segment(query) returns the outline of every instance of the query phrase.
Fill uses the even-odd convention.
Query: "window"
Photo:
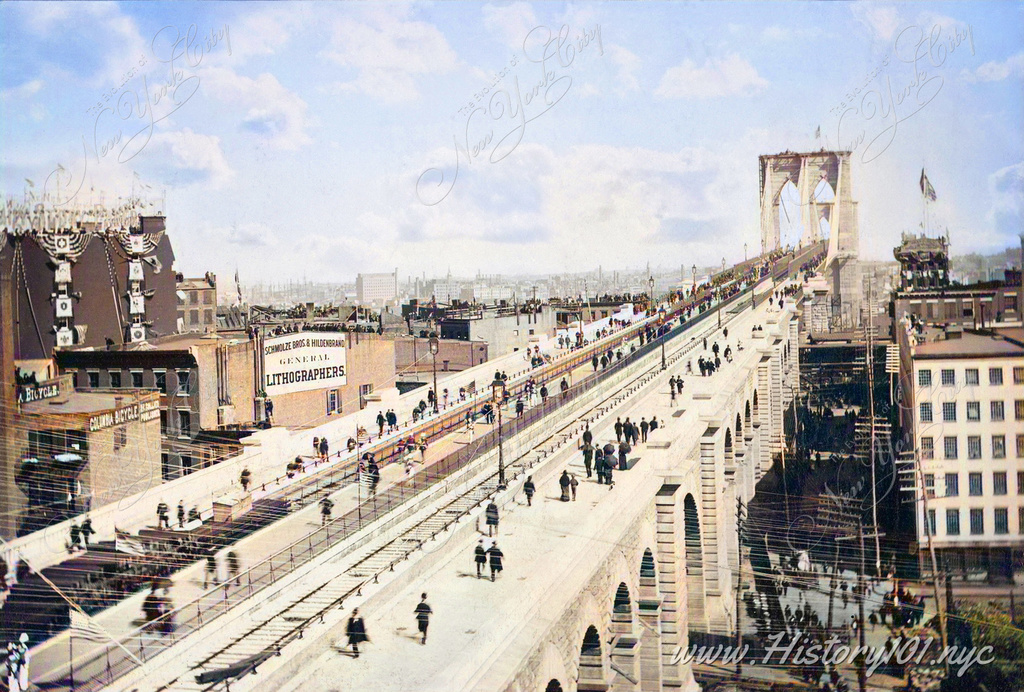
[[[924,475],[924,485],[926,496],[929,498],[935,498],[935,477],[933,473],[929,473]]]
[[[184,306],[186,301],[185,300],[185,295],[183,292],[179,291],[177,293],[177,305],[180,306]]]
[[[947,436],[943,438],[944,446],[944,451],[945,459],[958,459],[958,453],[957,436]]]
[[[154,375],[156,387],[162,394],[167,394],[167,383],[166,372],[162,371],[155,371]]]
[[[994,422],[1000,422],[1004,420],[1004,402],[1000,400],[990,402],[990,419]]]
[[[189,475],[192,471],[193,465],[192,456],[184,454],[180,456],[181,462],[181,475]]]
[[[1017,312],[1017,299],[1016,294],[1005,294],[1003,297],[1003,312]]]
[[[113,447],[114,451],[117,451],[126,446],[127,440],[127,432],[125,426],[120,426],[114,430]]]
[[[162,435],[166,435],[168,431],[168,414],[166,409],[160,409],[160,427]]]
[[[1017,495],[1024,495],[1024,471],[1017,471]]]
[[[981,459],[981,436],[968,436],[968,459]]]
[[[945,304],[945,319],[950,320],[955,320],[958,315],[958,311],[957,306],[955,302],[949,302]]]
[[[331,415],[337,411],[337,407],[338,395],[337,390],[328,390],[327,395],[327,415]]]
[[[87,373],[89,385],[87,385],[91,388],[99,388],[99,373],[94,371]]]
[[[932,404],[929,402],[924,402],[920,404],[920,422],[925,423],[931,423],[933,420]]]
[[[366,397],[373,391],[373,384],[364,384],[359,386],[359,397],[360,409],[364,409],[367,405],[367,401]]]
[[[191,411],[179,410],[178,415],[179,422],[178,431],[179,436],[190,436],[191,432]]]
[[[1016,454],[1017,458],[1024,458],[1024,434],[1016,434]]]
[[[976,508],[970,510],[970,531],[972,535],[980,535],[984,533],[984,529],[983,510]]]
[[[945,481],[946,497],[955,497],[959,496],[959,477],[958,473],[945,473]]]
[[[213,301],[212,300],[213,296],[211,291],[203,291],[203,303],[206,305],[211,305]]]
[[[1024,400],[1019,399],[1014,401],[1014,415],[1016,421],[1024,421]]]
[[[965,372],[966,385],[971,386],[978,386],[980,381],[979,376],[979,370],[976,368],[968,368]]]
[[[958,509],[946,509],[946,534],[952,536],[958,536],[960,533],[960,518]]]
[[[979,472],[971,472],[969,475],[969,496],[981,496],[983,493],[983,487],[982,474]]]
[[[1024,535],[1024,507],[1018,507],[1018,517],[1019,533]]]
[[[121,371],[109,371],[109,380],[111,388],[120,388],[122,383],[121,382]]]
[[[1024,384],[1024,366],[1013,366],[1013,374],[1014,384]]]
[[[188,370],[177,370],[178,392],[182,394],[188,394],[189,376],[190,374]]]
[[[936,510],[932,509],[929,509],[928,512],[926,529],[928,533],[926,535],[934,536],[936,533]]]
[[[993,495],[1007,495],[1007,477],[1006,472],[993,472]]]
[[[966,401],[967,415],[967,421],[980,421],[980,402],[974,401]]]
[[[188,293],[189,299],[189,305],[198,305],[199,301],[198,291],[191,291]]]
[[[931,380],[931,369],[921,369],[918,374],[919,375],[918,380],[919,386],[924,387],[930,387],[932,383]]]
[[[994,508],[994,524],[995,534],[1000,535],[1004,535],[1008,534],[1008,512],[1006,508]]]
[[[133,371],[129,374],[131,375],[132,385],[133,388],[143,388],[143,373],[140,371]]]
[[[1005,442],[1005,435],[992,435],[992,457],[995,459],[1002,459],[1006,457]]]
[[[951,369],[941,369],[941,381],[943,386],[955,386],[955,370]]]
[[[194,309],[189,311],[189,324],[191,325],[198,326],[200,323],[199,314],[199,310]]]
[[[922,437],[920,443],[921,458],[924,460],[930,460],[934,459],[934,446],[932,437]]]
[[[943,402],[942,406],[943,416],[943,422],[956,422],[956,402]]]
[[[205,325],[212,325],[214,321],[213,318],[213,311],[210,309],[206,309],[202,312],[204,313],[203,317]]]
[[[994,386],[998,386],[1003,384],[1003,373],[1002,368],[989,368],[989,384]]]
[[[972,318],[974,314],[973,309],[973,303],[965,303],[962,305],[963,311],[963,318]]]

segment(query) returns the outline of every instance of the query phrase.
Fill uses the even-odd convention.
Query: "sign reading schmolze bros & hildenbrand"
[[[344,386],[347,382],[346,371],[346,335],[342,333],[320,332],[303,332],[265,339],[264,345],[264,388],[268,396],[273,397],[277,395],[318,389]]]

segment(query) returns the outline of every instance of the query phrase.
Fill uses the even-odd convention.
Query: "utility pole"
[[[925,536],[926,535],[932,568],[933,591],[940,622],[941,635],[944,651],[948,645],[948,639],[945,602],[941,599],[938,585],[939,575],[936,554],[932,538],[933,532],[929,520],[928,495],[924,480],[923,470],[919,454],[915,451],[914,458],[923,504]],[[944,665],[947,678],[949,674],[949,661],[944,657]],[[947,576],[947,595],[948,593],[948,574]]]
[[[874,527],[875,541],[875,576],[881,576],[880,545],[878,537],[876,467],[876,427],[874,397],[873,337],[874,328],[873,323],[874,312],[873,305],[873,284],[869,279],[868,286],[868,310],[867,323],[865,327],[867,344],[866,363],[868,374],[868,389],[870,424],[870,448],[869,455],[871,472],[872,492],[872,519]]]
[[[866,692],[865,649],[866,651],[865,632],[864,598],[865,594],[864,574],[866,570],[865,563],[865,552],[863,526],[863,521],[858,521],[858,528],[860,551],[860,570],[858,576],[858,582],[859,646],[861,651],[857,659],[857,667],[858,683],[860,692]],[[875,531],[876,539],[877,541],[877,531]]]
[[[745,512],[742,498],[738,498],[736,518],[737,522],[737,575],[735,595],[735,610],[736,660],[735,681],[738,685],[741,678],[742,668],[742,656],[741,605],[742,570],[743,558],[742,549],[743,529],[745,518]]]

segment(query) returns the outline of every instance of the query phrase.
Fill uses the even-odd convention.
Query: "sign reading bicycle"
[[[347,384],[346,369],[346,337],[343,333],[304,332],[265,339],[263,348],[264,366],[264,388],[268,396],[273,397],[278,395],[324,388],[340,387]]]

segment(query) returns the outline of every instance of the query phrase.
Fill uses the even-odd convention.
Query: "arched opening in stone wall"
[[[578,685],[583,686],[587,684],[605,684],[605,680],[600,636],[596,627],[591,625],[586,630],[581,647],[578,680]]]
[[[563,692],[563,688],[560,682],[556,679],[551,679],[544,688],[544,692]]]
[[[640,574],[641,579],[648,578],[656,578],[655,560],[651,550],[646,548],[641,559]]]
[[[613,603],[613,612],[618,614],[631,613],[631,601],[628,586],[623,582],[618,586]]]
[[[750,402],[748,399],[745,404],[745,410],[744,414],[745,422],[749,425],[751,421],[751,409]]]
[[[725,465],[727,470],[732,470],[734,464],[733,445],[732,433],[730,429],[726,427],[724,449],[724,457]]]
[[[757,390],[754,390],[753,397],[753,413],[756,418],[759,412],[759,406],[758,395]]]
[[[600,660],[601,652],[601,643],[599,634],[597,628],[592,625],[587,628],[584,636],[581,648],[581,657],[596,656]]]
[[[742,440],[742,422],[741,417],[739,413],[736,413],[735,428],[737,440]]]
[[[685,566],[687,590],[688,615],[691,629],[703,627],[704,619],[704,607],[705,589],[703,575],[703,563],[701,547],[701,533],[698,510],[693,495],[689,493],[684,497],[684,526]]]

